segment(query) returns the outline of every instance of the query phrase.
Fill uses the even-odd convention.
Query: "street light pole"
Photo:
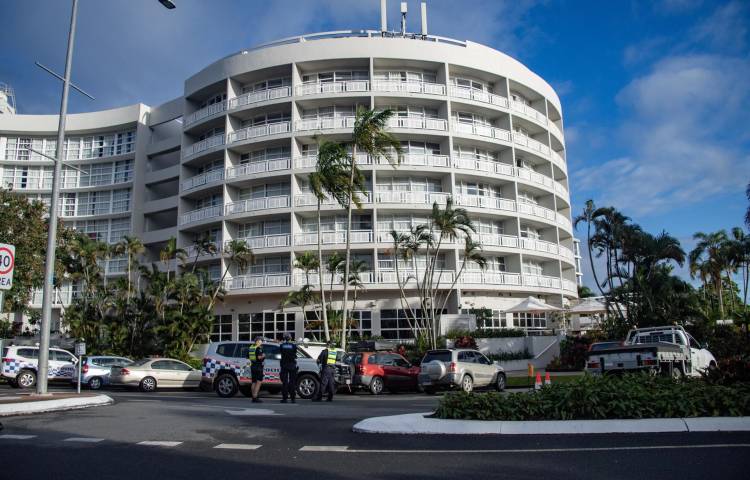
[[[49,349],[53,292],[53,284],[56,254],[57,210],[59,191],[59,183],[65,152],[64,145],[66,120],[74,42],[75,36],[78,0],[72,0],[72,7],[70,27],[68,39],[61,103],[59,117],[57,143],[56,148],[57,160],[54,166],[52,181],[52,194],[50,204],[48,236],[43,289],[41,329],[38,361],[37,394],[42,395],[47,393]]]

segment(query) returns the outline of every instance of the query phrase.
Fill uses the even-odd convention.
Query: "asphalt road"
[[[415,479],[462,478],[563,479],[567,478],[716,479],[747,478],[750,467],[750,433],[544,436],[411,436],[354,434],[350,429],[358,420],[372,416],[431,411],[438,398],[413,394],[373,396],[365,394],[337,396],[332,404],[300,401],[296,404],[279,404],[279,396],[266,396],[264,404],[252,404],[243,396],[223,400],[207,392],[160,392],[149,394],[127,391],[106,392],[115,398],[116,405],[83,410],[2,419],[5,428],[0,434],[0,480],[23,479],[213,479],[231,475],[241,478],[322,478],[329,480],[356,478],[406,478]],[[0,386],[0,397],[17,392]]]

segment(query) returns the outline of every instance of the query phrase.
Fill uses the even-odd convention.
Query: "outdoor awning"
[[[512,308],[506,310],[506,312],[515,313],[545,313],[562,310],[562,309],[545,303],[534,297],[530,296]]]
[[[606,305],[602,301],[595,298],[583,298],[579,304],[572,307],[568,310],[569,313],[578,314],[583,314],[606,313]]]

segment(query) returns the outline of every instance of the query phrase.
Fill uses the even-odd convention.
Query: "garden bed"
[[[742,383],[726,386],[708,384],[700,380],[674,381],[668,378],[639,375],[628,375],[620,377],[602,377],[585,375],[566,382],[562,381],[535,392],[514,393],[507,395],[496,393],[449,393],[442,398],[434,416],[443,419],[515,421],[524,420],[575,420],[665,418],[750,416],[750,383]]]

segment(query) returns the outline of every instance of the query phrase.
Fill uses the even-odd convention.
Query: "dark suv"
[[[393,352],[356,352],[348,355],[347,362],[354,366],[353,388],[369,390],[370,394],[377,395],[386,389],[392,392],[401,391],[419,391],[418,378],[420,368],[412,365],[402,356]]]

